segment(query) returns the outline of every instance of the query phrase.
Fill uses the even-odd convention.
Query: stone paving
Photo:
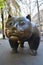
[[[18,48],[18,53],[14,53],[11,48],[9,44],[8,39],[3,39],[5,40],[1,39],[0,40],[0,65],[43,65],[43,41],[41,41],[38,49],[38,53],[37,56],[33,56],[29,55],[29,47],[27,42],[25,42],[24,46],[26,47],[22,48]]]

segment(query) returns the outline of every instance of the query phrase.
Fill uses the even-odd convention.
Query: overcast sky
[[[21,0],[17,0],[20,6],[21,10],[21,14],[24,16],[27,16],[25,15],[30,14],[29,5],[27,7],[26,3],[29,4],[29,0]],[[35,0],[31,0],[31,11],[33,13],[31,13],[33,17],[37,12],[37,7],[35,2],[37,1]],[[41,7],[40,5],[40,10],[43,9],[43,0],[37,0],[39,1],[39,5],[42,3]],[[23,5],[24,2],[26,4]],[[22,3],[20,2],[22,1]],[[1,17],[0,16],[0,18],[1,18]]]
[[[27,16],[25,15],[30,14],[29,6],[31,6],[31,13],[33,17],[37,12],[37,3],[36,2],[37,0],[30,0],[31,1],[31,5],[29,4],[29,0],[17,0],[15,1],[19,1],[18,2],[21,8],[21,13],[23,16]],[[39,1],[39,6],[42,2],[42,6],[41,4],[40,10],[43,9],[43,0],[38,0]],[[26,5],[27,2],[28,5]],[[22,1],[22,2],[21,3],[21,1]]]
[[[32,16],[34,16],[37,13],[37,6],[36,6],[35,2],[34,3],[31,3],[31,7],[33,10],[31,10],[32,11]],[[43,0],[38,0],[39,1],[39,6],[41,7],[39,8],[41,10],[43,9]],[[36,1],[36,0],[32,0],[31,2],[33,1]],[[42,5],[41,4],[42,4]],[[40,5],[41,5],[41,6]]]

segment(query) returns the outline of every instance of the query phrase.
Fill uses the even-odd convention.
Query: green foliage
[[[0,8],[3,8],[4,6],[4,2],[7,0],[0,0]]]

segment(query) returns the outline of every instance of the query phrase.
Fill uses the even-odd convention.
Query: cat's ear
[[[28,19],[31,21],[31,17],[29,13],[26,17]]]
[[[8,19],[12,17],[9,13],[8,18]]]

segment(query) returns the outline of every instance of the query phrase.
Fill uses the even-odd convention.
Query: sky
[[[37,6],[34,5],[34,4],[31,5],[34,10],[34,11],[32,12],[32,18],[38,11],[37,11]],[[41,10],[43,9],[43,0],[38,0],[39,1],[39,5],[40,7],[39,8]],[[42,5],[40,6],[41,3],[42,3]],[[33,6],[32,5],[33,5]],[[35,7],[34,6],[35,6]]]
[[[30,11],[29,7],[31,6],[31,10],[32,18],[37,12],[37,5],[36,7],[37,3],[35,3],[37,0],[30,0],[31,2],[30,1],[31,5],[29,4],[29,0],[17,0],[20,6],[21,10],[21,14],[24,16],[28,15],[29,13],[30,15]],[[39,2],[39,6],[42,2],[43,3],[43,0],[38,0]],[[40,10],[43,9],[43,4],[42,4],[40,8]],[[27,7],[26,5],[27,3]],[[22,1],[22,2],[21,3],[21,1]]]

